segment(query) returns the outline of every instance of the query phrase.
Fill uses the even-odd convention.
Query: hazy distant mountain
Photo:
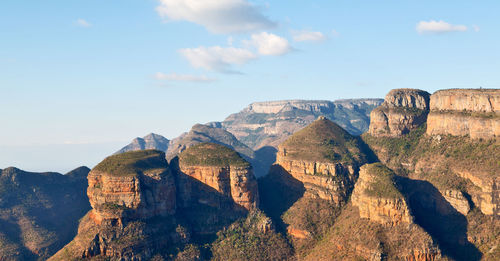
[[[169,146],[169,140],[166,138],[160,135],[152,133],[150,133],[142,138],[138,137],[134,139],[131,143],[119,150],[116,154],[125,152],[130,151],[150,149],[154,149],[162,151],[167,151],[167,150]]]
[[[255,150],[267,146],[271,146],[275,147],[293,133],[303,128],[312,122],[320,116],[324,116],[338,124],[352,134],[359,135],[367,130],[370,122],[369,116],[371,111],[382,103],[383,99],[351,99],[347,100],[328,101],[306,100],[292,100],[261,102],[253,103],[241,111],[227,117],[224,121],[210,123],[211,126],[222,128],[230,132],[243,143]]]
[[[74,170],[65,175],[51,172],[45,173],[37,173],[27,172],[11,167],[0,171],[0,260],[29,260],[46,259],[70,241],[76,235],[78,222],[90,208],[86,192],[87,186],[87,175],[90,170],[86,167],[81,167]]]
[[[204,142],[210,142],[225,145],[233,149],[239,153],[248,160],[254,158],[254,154],[253,150],[248,147],[244,144],[239,141],[234,135],[227,131],[223,129],[201,124],[195,124],[192,128],[188,133],[185,133],[176,138],[171,141],[168,149],[166,155],[167,159],[171,159],[177,155],[184,150],[194,145]]]

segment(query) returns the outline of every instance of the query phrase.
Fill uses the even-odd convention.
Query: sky
[[[54,0],[45,1],[2,0],[0,6],[0,168],[13,166],[32,171],[56,171],[65,172],[84,164],[91,167],[135,138],[152,132],[173,138],[186,131],[194,124],[218,121],[256,101],[300,99],[382,98],[392,88],[419,88],[430,92],[450,88],[500,88],[500,36],[499,1],[433,1],[289,0],[285,1],[207,0]]]

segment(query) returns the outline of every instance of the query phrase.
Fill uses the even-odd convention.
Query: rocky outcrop
[[[442,192],[441,193],[446,201],[456,210],[463,215],[467,215],[469,212],[471,208],[469,202],[462,191],[454,190],[450,189]]]
[[[122,153],[130,151],[141,150],[153,149],[161,151],[167,151],[169,144],[170,141],[166,138],[160,135],[152,133],[150,133],[142,138],[136,137],[132,142],[115,153],[116,154]]]
[[[72,241],[54,255],[50,260],[99,259],[124,260],[150,260],[156,254],[168,254],[169,249],[178,247],[189,240],[189,236],[182,227],[178,225],[174,216],[176,209],[176,191],[174,177],[170,171],[163,152],[152,150],[142,150],[122,153],[108,157],[96,166],[88,175],[88,187],[87,192],[92,209],[80,222],[78,233]]]
[[[500,90],[496,89],[451,89],[449,90],[441,90],[436,92],[431,96],[430,105],[430,112],[427,123],[427,134],[431,135],[448,134],[456,136],[468,136],[473,139],[488,139],[500,137]]]
[[[319,116],[324,116],[338,124],[351,133],[357,135],[362,133],[368,129],[370,111],[374,108],[381,104],[382,100],[378,99],[352,99],[348,100],[325,101],[293,100],[262,102],[257,102],[251,104],[240,112],[230,115],[222,122],[217,122],[211,123],[212,126],[225,129],[233,134],[241,141],[251,148],[255,150],[268,146],[276,147],[294,133],[310,124]]]
[[[426,122],[427,116],[429,109],[429,93],[421,90],[413,89],[394,89],[387,94],[382,105],[373,110],[370,115],[370,122],[369,133],[373,136],[378,136],[399,137],[417,128],[422,124]]]
[[[147,219],[152,217],[161,215],[163,216],[173,214],[175,210],[176,196],[174,178],[169,169],[163,152],[155,151],[135,151],[129,152],[122,156],[118,155],[107,158],[93,169],[88,176],[88,180],[89,186],[87,192],[93,213],[92,216],[98,224],[104,220],[117,220],[121,222],[125,219]],[[130,164],[124,167],[123,164]],[[122,168],[118,170],[115,168]]]
[[[179,155],[178,163],[179,179],[179,193],[183,206],[188,206],[193,201],[219,208],[223,208],[229,198],[236,206],[249,210],[256,208],[259,201],[257,183],[251,165],[238,154],[229,148],[222,145],[211,143],[202,143],[191,147],[186,150]]]
[[[364,165],[360,168],[358,180],[356,184],[351,198],[353,205],[359,208],[359,214],[361,218],[367,218],[374,222],[392,226],[405,223],[409,224],[413,222],[413,218],[405,199],[396,186],[394,179],[394,173],[382,164],[378,163]]]
[[[294,178],[302,183],[306,190],[305,195],[311,197],[324,199],[340,204],[346,201],[357,177],[357,169],[366,159],[357,142],[356,138],[347,133],[339,126],[323,117],[320,118],[307,127],[293,135],[278,147],[276,163],[280,167]]]

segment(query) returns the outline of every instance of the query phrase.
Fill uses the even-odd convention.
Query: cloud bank
[[[416,31],[421,34],[430,33],[434,33],[441,34],[439,33],[458,32],[463,32],[468,30],[467,26],[463,25],[454,25],[446,22],[442,20],[438,21],[432,20],[430,21],[420,21],[417,25],[416,27]]]
[[[156,8],[157,13],[163,18],[167,20],[180,21],[187,21],[201,25],[211,32],[219,34],[224,34],[244,32],[273,28],[276,24],[263,15],[257,7],[244,0],[159,0],[160,4]]]
[[[207,77],[208,76],[201,75],[203,76],[184,74],[179,74],[175,73],[165,74],[166,73],[157,72],[154,77],[158,80],[176,81],[185,82],[194,82],[207,83],[216,81],[216,79]]]

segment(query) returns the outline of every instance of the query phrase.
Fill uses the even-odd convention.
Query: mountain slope
[[[162,151],[167,151],[169,144],[169,140],[166,138],[160,135],[152,133],[150,133],[142,138],[136,137],[132,142],[115,153],[117,154],[132,151],[139,150],[154,149]]]
[[[80,167],[64,175],[57,173],[36,173],[26,172],[12,167],[0,171],[0,260],[35,260],[39,258],[46,259],[72,239],[76,232],[78,221],[90,208],[86,193],[88,168]]]

